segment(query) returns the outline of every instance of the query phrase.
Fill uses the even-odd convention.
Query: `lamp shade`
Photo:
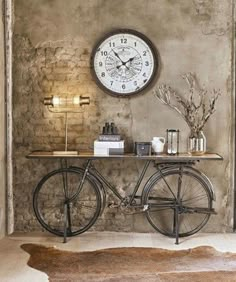
[[[48,97],[45,97],[44,100],[44,105],[48,106],[57,107],[70,107],[86,105],[90,104],[90,98],[85,96],[70,96],[72,97],[64,96],[52,96]]]
[[[67,150],[68,144],[68,113],[80,113],[79,107],[83,105],[89,105],[90,103],[90,98],[86,96],[72,95],[69,96],[65,94],[66,95],[61,94],[63,95],[54,95],[49,97],[45,97],[43,102],[44,104],[50,112],[55,113],[63,113],[65,116],[65,150],[63,151],[53,151],[53,154],[78,154],[78,151],[69,151]]]

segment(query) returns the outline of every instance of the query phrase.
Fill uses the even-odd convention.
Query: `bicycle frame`
[[[137,208],[144,212],[149,223],[159,232],[166,236],[175,237],[178,244],[179,235],[182,237],[189,236],[199,231],[207,222],[210,215],[215,213],[212,203],[215,199],[213,187],[207,176],[192,166],[197,162],[202,160],[223,160],[218,154],[208,154],[202,157],[189,156],[185,154],[177,157],[163,156],[149,156],[139,157],[127,154],[123,156],[113,157],[116,159],[140,159],[145,160],[141,171],[137,177],[130,193],[123,195],[116,186],[113,184],[92,165],[93,161],[97,160],[102,158],[86,153],[75,158],[86,159],[86,164],[82,167],[66,165],[71,156],[58,156],[61,163],[61,168],[53,171],[44,176],[40,181],[35,188],[33,196],[33,205],[36,216],[40,224],[51,233],[64,237],[65,243],[67,235],[74,236],[82,233],[86,231],[94,224],[106,205],[106,195],[109,190],[117,197],[118,203],[113,206],[118,207],[126,208],[134,207],[134,214]],[[88,225],[80,227],[76,225],[74,230],[70,230],[73,223],[71,209],[78,210],[78,207],[72,202],[82,195],[83,187],[92,187],[93,195],[95,195],[97,204],[96,208],[92,205],[94,212],[88,219]],[[44,191],[50,183],[50,179],[61,176],[62,186],[64,190],[63,198],[64,212],[60,208],[59,212],[64,226],[57,226],[58,219],[56,218],[56,226],[51,219],[51,212],[57,208],[53,204],[49,206],[44,206]],[[193,222],[193,225],[185,226],[182,218],[186,218],[186,222],[192,213],[204,214],[199,216],[199,221]],[[58,159],[58,157],[46,152],[36,153],[29,154],[29,158],[53,158]],[[73,194],[69,193],[68,183],[72,174],[77,177],[78,181],[72,181],[73,187]],[[196,194],[192,199],[190,193],[198,193],[199,190],[203,191],[204,199],[195,205],[194,199],[203,199]],[[200,190],[196,184],[188,195],[183,198],[183,193],[185,193],[193,180],[199,184]],[[163,217],[164,225],[162,225],[162,211],[157,215],[155,210],[160,211],[167,209],[167,217],[170,221],[170,226],[166,225],[166,220],[165,213]],[[153,173],[146,173],[152,161],[158,169]],[[188,175],[190,180],[186,182]],[[184,225],[184,229],[178,229]],[[52,196],[49,191],[48,197]],[[164,189],[160,189],[163,185]],[[49,209],[50,213],[46,213]]]
[[[148,180],[147,183],[151,181],[153,177],[158,173],[160,174],[163,180],[173,196],[173,197],[176,202],[179,202],[179,196],[181,192],[182,175],[183,167],[188,167],[195,171],[198,171],[191,166],[195,164],[195,162],[182,162],[180,163],[164,163],[156,164],[157,170]],[[83,176],[76,193],[72,198],[67,200],[72,201],[77,198],[83,186],[86,177],[91,177],[103,187],[104,184],[108,189],[112,191],[121,202],[128,198],[127,197],[123,197],[113,185],[100,173],[92,163],[93,159],[89,159],[86,163]],[[177,198],[174,194],[169,185],[164,178],[163,174],[165,170],[174,167],[179,168],[180,173],[178,183],[178,193]],[[141,196],[137,196],[136,194],[148,169],[150,164],[154,160],[147,160],[144,165],[131,195],[129,195],[129,199],[126,203],[127,206],[141,206],[133,203],[135,197],[141,198]],[[214,191],[213,191],[211,182],[209,180],[209,186],[211,191],[212,199],[215,199],[214,195]],[[72,167],[70,168],[78,169],[78,167]],[[173,199],[170,200],[173,201]]]
[[[83,176],[76,193],[71,199],[68,199],[71,201],[75,199],[79,194],[83,186],[84,181],[87,176],[89,177],[91,176],[100,183],[103,184],[110,190],[115,194],[120,201],[124,201],[127,197],[123,197],[113,185],[95,168],[92,164],[93,159],[89,159],[86,164]],[[144,165],[142,171],[139,176],[136,184],[128,202],[127,201],[127,205],[132,206],[138,206],[132,202],[136,196],[137,198],[136,194],[145,175],[149,166],[152,161],[153,160],[147,160]],[[70,167],[73,168],[77,169],[77,167]]]

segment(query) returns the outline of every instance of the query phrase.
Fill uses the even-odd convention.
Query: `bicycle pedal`
[[[113,202],[109,202],[111,203],[108,203],[107,207],[110,208],[118,208],[120,205]]]
[[[149,205],[144,205],[142,211],[147,211],[149,209]]]

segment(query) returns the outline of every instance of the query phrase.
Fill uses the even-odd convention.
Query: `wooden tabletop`
[[[63,152],[61,153],[49,151],[36,151],[32,152],[25,157],[30,158],[48,158],[52,159],[63,158],[68,158],[91,159],[124,159],[147,160],[165,161],[176,162],[194,161],[207,160],[223,160],[223,157],[218,154],[214,153],[206,153],[202,155],[194,155],[187,153],[181,153],[177,155],[173,155],[163,154],[156,155],[138,156],[132,153],[126,153],[122,155],[94,155],[93,152],[80,152],[77,154],[72,154]]]

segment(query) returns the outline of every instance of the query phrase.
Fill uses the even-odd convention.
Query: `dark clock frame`
[[[150,89],[155,83],[159,75],[160,67],[160,57],[158,52],[155,46],[149,38],[145,35],[135,30],[129,29],[118,29],[104,35],[102,38],[100,38],[93,48],[91,55],[90,62],[92,76],[99,87],[101,89],[108,94],[109,94],[116,97],[128,97],[143,93],[144,93]],[[151,51],[153,56],[154,64],[153,72],[147,84],[144,85],[144,86],[137,90],[129,93],[121,93],[113,91],[107,88],[102,84],[98,78],[94,69],[94,60],[97,50],[102,43],[104,41],[110,37],[119,34],[129,34],[134,35],[142,39],[149,47]]]

